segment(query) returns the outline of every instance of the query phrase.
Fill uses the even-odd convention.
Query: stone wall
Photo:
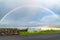
[[[0,35],[18,35],[20,31],[21,30],[19,30],[15,28],[0,28]]]

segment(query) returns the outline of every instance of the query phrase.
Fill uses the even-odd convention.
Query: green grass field
[[[18,34],[23,35],[31,35],[42,34],[51,34],[60,33],[60,30],[46,30],[46,31],[34,32],[21,32]]]

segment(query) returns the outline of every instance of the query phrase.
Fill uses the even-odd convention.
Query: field
[[[42,34],[51,34],[60,33],[60,30],[46,30],[46,31],[34,32],[21,32],[18,34],[23,35],[31,35]]]

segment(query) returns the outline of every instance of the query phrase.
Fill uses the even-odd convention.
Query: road
[[[0,40],[60,40],[60,34],[47,34],[45,35],[31,35],[21,36],[17,35],[9,36],[0,36]]]

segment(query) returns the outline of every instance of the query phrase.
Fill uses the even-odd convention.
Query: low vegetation
[[[51,34],[60,33],[60,30],[46,30],[46,31],[34,32],[21,32],[18,34],[23,35],[31,35],[42,34]]]

